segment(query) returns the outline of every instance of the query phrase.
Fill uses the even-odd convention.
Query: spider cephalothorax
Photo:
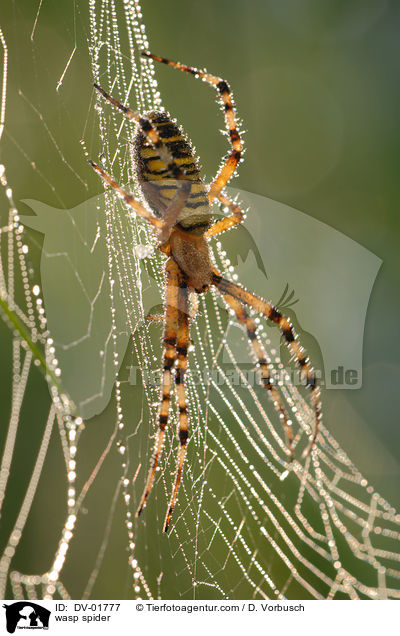
[[[322,415],[319,389],[314,371],[289,321],[273,305],[220,275],[212,268],[207,240],[242,222],[244,215],[240,207],[222,192],[240,162],[243,149],[239,133],[230,88],[225,81],[208,73],[144,52],[145,56],[201,78],[216,88],[222,101],[227,129],[232,147],[213,182],[207,187],[201,179],[197,161],[191,145],[175,122],[163,111],[138,114],[123,105],[95,84],[96,88],[104,98],[138,124],[133,150],[136,178],[149,209],[138,202],[97,165],[91,162],[94,169],[123,199],[126,203],[151,224],[159,240],[158,248],[168,256],[166,263],[166,290],[164,307],[163,370],[158,426],[152,465],[137,513],[141,514],[151,491],[163,446],[170,408],[172,387],[175,383],[179,412],[179,446],[175,482],[163,530],[168,530],[177,497],[185,459],[188,435],[185,380],[191,315],[189,292],[205,293],[212,284],[218,289],[240,323],[245,327],[258,367],[263,385],[269,393],[279,414],[285,432],[289,462],[294,459],[292,424],[279,393],[273,383],[263,345],[257,336],[255,322],[246,309],[246,305],[278,325],[285,341],[301,371],[312,397],[315,415],[315,428],[306,454],[314,447]],[[217,200],[230,210],[230,215],[212,224],[210,205]]]

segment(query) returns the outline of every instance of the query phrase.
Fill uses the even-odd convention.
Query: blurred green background
[[[400,308],[399,285],[399,163],[400,145],[399,128],[400,4],[394,0],[285,0],[219,1],[142,0],[142,8],[152,50],[157,54],[210,70],[230,82],[245,132],[246,156],[238,177],[232,185],[289,204],[347,235],[384,260],[370,299],[364,337],[363,387],[356,391],[328,391],[324,393],[325,421],[334,436],[381,495],[398,508],[400,502],[399,425],[400,350],[397,329]],[[0,161],[4,163],[17,202],[28,197],[69,209],[102,190],[88,166],[79,141],[85,135],[97,148],[96,128],[85,130],[92,92],[87,46],[88,22],[86,2],[43,3],[32,40],[37,5],[27,0],[2,2],[0,21],[9,47],[9,76],[6,131],[0,145]],[[226,140],[218,131],[224,126],[212,92],[202,83],[163,67],[157,67],[157,77],[165,106],[184,126],[199,153],[205,176],[212,176],[226,150]],[[36,427],[44,427],[46,391],[39,379],[31,385],[29,428],[17,443],[16,465],[31,466],[30,449],[40,442]],[[109,554],[106,558],[123,577],[100,584],[96,596],[123,597],[130,592],[124,554]],[[82,441],[81,452],[96,458],[112,432],[106,412],[96,420],[96,435]],[[25,543],[19,566],[23,571],[41,571],[44,555],[36,555],[34,531]],[[7,499],[3,520],[4,537],[24,487],[24,475],[17,470],[12,477],[13,500]],[[1,418],[3,431],[9,416],[10,369],[3,364],[0,370]],[[46,495],[34,507],[31,529],[49,507],[57,482],[50,481]],[[6,327],[0,323],[1,346],[9,360],[10,346]],[[59,91],[55,88],[76,42],[77,48]],[[115,483],[105,481],[96,502],[112,493]],[[56,443],[48,461],[56,467],[62,456]],[[114,543],[125,543],[125,528],[115,529]],[[48,533],[64,519],[62,513],[48,522]],[[110,457],[110,470],[118,470],[119,457]],[[1,199],[2,226],[6,221],[5,198]],[[235,250],[234,233],[227,242]],[[56,144],[66,159],[62,162]],[[21,213],[29,213],[22,203]]]

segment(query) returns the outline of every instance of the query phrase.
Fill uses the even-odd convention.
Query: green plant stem
[[[42,353],[35,343],[32,340],[15,312],[10,308],[6,299],[0,296],[0,307],[9,320],[18,332],[21,337],[26,343],[36,359],[39,361],[41,369],[45,375],[57,389],[61,393],[62,389],[53,371],[48,366]]]

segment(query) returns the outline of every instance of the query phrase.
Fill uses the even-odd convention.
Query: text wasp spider
[[[96,88],[104,99],[137,123],[133,158],[138,182],[144,199],[151,211],[138,202],[97,165],[91,162],[94,169],[135,212],[150,223],[159,241],[158,247],[166,256],[166,289],[164,305],[163,370],[158,425],[151,468],[137,513],[141,515],[151,491],[163,446],[170,409],[172,384],[175,383],[179,412],[178,438],[179,444],[175,481],[164,525],[164,532],[168,531],[181,480],[188,438],[188,422],[185,383],[191,314],[189,296],[191,292],[204,293],[213,285],[218,289],[238,320],[245,328],[257,361],[263,385],[271,397],[283,424],[290,462],[294,457],[292,425],[280,396],[272,381],[264,348],[256,334],[256,325],[245,305],[277,324],[292,354],[311,393],[315,417],[314,431],[306,453],[310,452],[316,441],[322,416],[320,392],[313,369],[289,321],[273,305],[220,275],[211,265],[208,240],[242,222],[244,214],[240,207],[222,192],[235,171],[242,157],[243,145],[237,128],[235,111],[229,86],[225,81],[206,72],[153,55],[149,52],[142,52],[144,56],[200,78],[217,89],[223,107],[231,148],[216,177],[208,187],[203,183],[192,147],[180,128],[173,122],[168,114],[160,111],[141,114],[131,111],[95,84]],[[217,199],[231,214],[213,224],[210,206]]]

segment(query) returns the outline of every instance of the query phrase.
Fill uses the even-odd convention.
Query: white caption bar
[[[45,634],[73,634],[77,636],[95,634],[130,634],[165,632],[172,630],[174,634],[186,634],[188,629],[197,633],[206,629],[223,635],[223,630],[229,630],[229,636],[246,636],[245,630],[263,629],[260,634],[284,634],[337,636],[338,630],[345,634],[362,632],[363,636],[374,635],[398,623],[399,605],[394,601],[183,601],[27,601],[6,601],[0,611],[0,633],[11,633],[28,636],[31,629],[36,631],[35,636],[40,636],[41,630]]]

